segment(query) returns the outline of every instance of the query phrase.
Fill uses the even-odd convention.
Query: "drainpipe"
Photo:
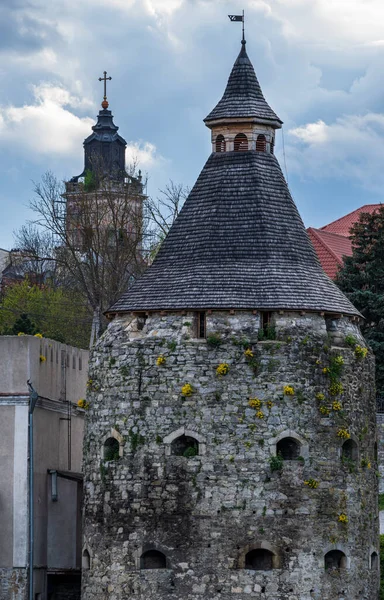
[[[34,589],[34,573],[33,569],[34,563],[34,455],[33,432],[33,414],[38,398],[38,394],[34,389],[30,381],[28,379],[27,383],[29,391],[29,600],[34,600],[33,587]]]

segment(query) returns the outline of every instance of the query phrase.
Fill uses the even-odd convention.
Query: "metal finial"
[[[104,96],[102,104],[102,106],[104,109],[108,108],[107,94],[106,85],[107,80],[111,80],[113,78],[111,77],[107,77],[107,73],[108,72],[104,71],[104,77],[99,77],[99,81],[103,81],[104,83]]]

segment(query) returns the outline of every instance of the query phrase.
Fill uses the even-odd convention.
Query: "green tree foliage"
[[[338,275],[336,282],[342,290],[366,319],[362,326],[362,331],[368,343],[371,347],[376,357],[376,382],[378,393],[384,393],[384,205],[375,214],[361,213],[359,221],[351,228],[351,237],[353,248],[353,256],[344,258],[344,265]]]
[[[0,333],[4,335],[16,335],[20,332],[27,334],[40,333],[44,336],[65,343],[80,347],[87,348],[89,344],[89,339],[92,317],[80,297],[61,288],[56,289],[45,286],[33,285],[26,279],[22,282],[7,288],[0,302]]]

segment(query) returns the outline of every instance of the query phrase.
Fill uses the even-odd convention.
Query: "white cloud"
[[[36,155],[46,155],[69,156],[81,153],[83,139],[90,133],[90,129],[94,122],[89,117],[79,118],[69,109],[82,105],[83,101],[73,96],[63,87],[44,84],[33,88],[35,102],[29,105],[0,107],[0,143],[15,143],[27,153],[32,160]]]
[[[126,160],[127,168],[131,165],[137,165],[141,169],[148,169],[153,167],[157,163],[162,163],[167,162],[165,158],[158,154],[156,146],[149,142],[139,141],[141,142],[129,142],[126,151]]]
[[[311,123],[290,130],[287,151],[289,170],[298,174],[303,178],[349,180],[371,192],[380,192],[384,184],[384,173],[382,167],[384,159],[384,114],[369,113],[362,116],[356,115],[348,115],[337,118],[332,124],[326,124],[323,120]]]

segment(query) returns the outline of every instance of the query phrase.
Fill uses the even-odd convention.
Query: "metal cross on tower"
[[[104,83],[104,100],[107,100],[106,88],[106,84],[107,80],[111,80],[113,78],[111,77],[107,77],[107,73],[108,72],[104,71],[104,76],[103,78],[99,77],[99,81],[103,81]]]

